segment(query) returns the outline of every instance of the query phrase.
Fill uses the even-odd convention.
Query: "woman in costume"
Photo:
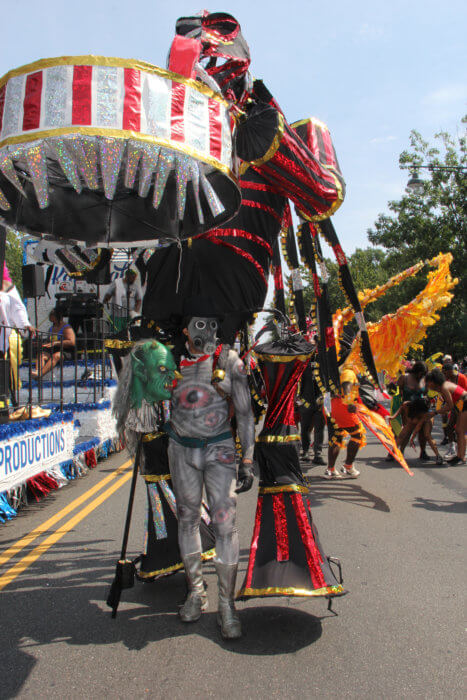
[[[446,380],[441,370],[437,369],[432,369],[426,376],[426,384],[428,388],[440,394],[445,402],[445,406],[438,411],[440,413],[451,411],[456,407],[458,411],[458,415],[455,428],[457,436],[457,454],[447,461],[449,464],[454,465],[464,463],[466,448],[467,416],[467,391],[461,386]]]
[[[172,573],[183,568],[178,542],[178,529],[175,498],[170,485],[171,481],[167,453],[167,437],[161,429],[167,417],[167,402],[171,396],[176,374],[176,366],[170,350],[157,341],[143,341],[135,344],[129,356],[125,358],[113,405],[113,412],[117,419],[117,429],[124,438],[130,454],[135,454],[138,439],[142,439],[142,463],[139,468],[146,484],[147,498],[147,509],[143,551],[138,575],[141,580],[152,580],[160,576]],[[213,546],[214,539],[209,527],[209,516],[204,510],[201,531],[203,558],[209,558],[214,555]]]
[[[357,376],[349,366],[343,366],[340,372],[340,392],[331,399],[331,414],[328,418],[329,445],[328,454],[328,467],[323,475],[328,479],[349,478],[356,479],[360,473],[354,466],[354,461],[360,448],[364,447],[366,443],[364,428],[357,413],[356,403],[359,395],[359,384]],[[346,434],[349,438],[345,463],[340,472],[334,467],[339,453],[343,447]]]

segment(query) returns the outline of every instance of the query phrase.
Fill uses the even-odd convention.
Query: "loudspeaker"
[[[91,284],[103,285],[107,285],[111,283],[111,276],[110,263],[107,263],[102,266],[100,266],[94,270],[89,271],[85,276],[85,281]]]
[[[45,293],[45,288],[43,266],[36,264],[23,265],[22,272],[23,296],[26,298],[31,298],[43,296]]]

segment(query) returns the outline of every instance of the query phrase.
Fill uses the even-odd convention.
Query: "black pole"
[[[121,591],[125,588],[131,588],[134,584],[134,576],[135,566],[133,561],[126,559],[127,547],[133,508],[136,485],[142,446],[142,434],[140,434],[137,445],[130,490],[122,544],[120,558],[116,566],[115,576],[111,586],[107,600],[107,605],[112,608],[112,618],[116,617],[118,606],[120,601]]]
[[[93,399],[94,403],[96,403],[97,397],[96,374],[97,366],[97,339],[95,333],[93,335],[93,356],[94,360],[93,383]]]
[[[87,337],[87,325],[85,320],[84,322],[84,350],[85,372],[85,383],[87,382],[88,378],[88,358]]]
[[[3,283],[4,266],[5,262],[6,242],[7,232],[6,227],[0,224],[0,290],[2,289]]]
[[[106,376],[105,371],[105,340],[104,323],[104,319],[100,320],[102,337],[102,341],[101,366],[102,388],[101,396],[104,397],[105,385],[105,380]]]
[[[120,559],[124,560],[126,556],[127,547],[130,528],[136,483],[142,447],[142,434],[138,440],[134,464],[128,505],[126,518],[123,538]]]
[[[30,420],[32,416],[32,372],[33,350],[33,336],[32,331],[29,331],[28,356],[28,393],[29,415]]]
[[[35,327],[38,331],[38,317],[37,302],[37,298],[38,297],[34,296],[34,301],[35,319]]]
[[[78,404],[78,384],[77,380],[78,368],[77,361],[78,363],[77,344],[77,338],[75,338],[75,344],[73,353],[74,359],[74,402]]]
[[[63,405],[64,401],[63,396],[63,388],[64,390],[63,383],[63,333],[60,337],[60,412],[64,411],[63,410]]]
[[[41,405],[42,401],[42,382],[43,378],[42,369],[42,356],[43,352],[42,345],[42,334],[37,332],[37,336],[38,340],[37,343],[37,347],[38,367],[40,368],[40,372],[38,374],[38,404]]]

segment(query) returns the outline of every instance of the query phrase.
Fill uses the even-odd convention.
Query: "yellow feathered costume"
[[[451,277],[450,268],[453,258],[450,253],[440,254],[426,263],[420,262],[395,276],[386,283],[372,290],[366,290],[358,293],[363,308],[383,295],[386,291],[409,277],[414,275],[426,264],[433,268],[427,275],[428,282],[424,289],[411,301],[392,314],[385,315],[379,322],[366,324],[377,370],[385,370],[389,375],[396,376],[403,360],[410,349],[419,349],[428,327],[435,324],[439,319],[438,311],[449,304],[453,297],[452,290],[459,281]],[[333,318],[336,341],[338,343],[344,327],[353,317],[353,310],[348,307],[337,311]],[[364,367],[360,356],[358,340],[354,345],[346,363],[364,373]]]

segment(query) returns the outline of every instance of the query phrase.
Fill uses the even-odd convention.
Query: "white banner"
[[[72,458],[74,443],[74,433],[73,420],[62,423],[58,423],[8,439],[0,441],[0,492],[6,491],[16,487],[37,474]]]

